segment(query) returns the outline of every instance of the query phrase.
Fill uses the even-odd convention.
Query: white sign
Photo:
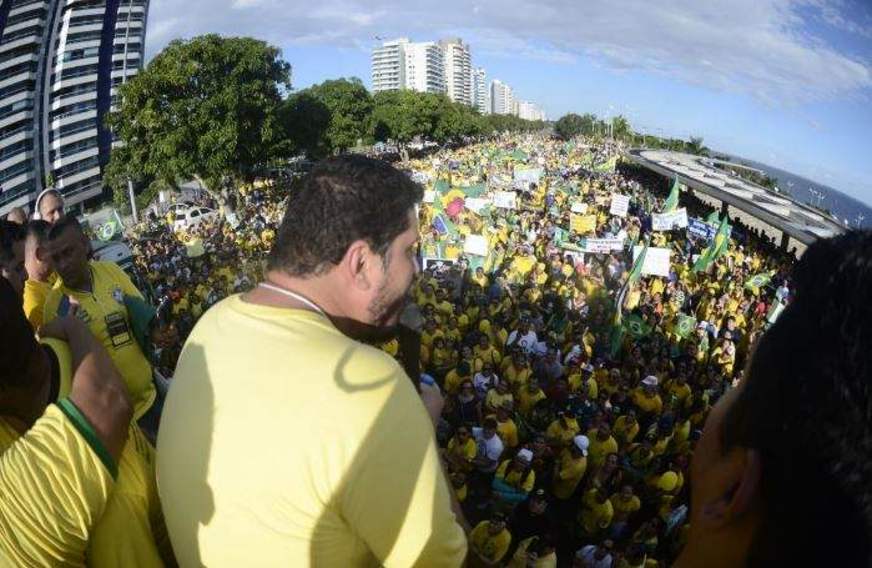
[[[481,210],[488,206],[490,203],[490,199],[480,198],[467,198],[464,203],[466,208],[470,209],[477,214],[479,214]]]
[[[587,203],[576,202],[572,204],[571,209],[571,213],[586,214],[588,211],[589,207]]]
[[[610,214],[621,217],[626,217],[628,210],[630,197],[616,193],[611,195],[611,201]]]
[[[423,202],[426,203],[433,203],[435,200],[436,194],[435,190],[425,190],[423,198]]]
[[[525,182],[526,184],[533,183],[538,183],[543,173],[541,168],[516,169],[514,173],[514,180],[517,182]]]
[[[670,231],[677,228],[679,229],[688,227],[688,218],[686,208],[681,208],[668,213],[655,213],[652,217],[652,230],[657,231]]]
[[[464,253],[482,256],[488,256],[488,242],[485,236],[479,235],[468,235],[465,240],[464,245]]]
[[[642,268],[642,274],[668,277],[670,270],[670,261],[671,249],[665,248],[649,247],[646,253]],[[635,245],[633,253],[634,263],[644,247]]]
[[[608,253],[614,251],[619,251],[623,249],[624,243],[624,238],[601,238],[599,239],[586,239],[585,244],[585,252],[590,253]]]
[[[498,208],[509,209],[516,209],[516,194],[512,192],[499,191],[494,194],[493,201],[494,206]]]

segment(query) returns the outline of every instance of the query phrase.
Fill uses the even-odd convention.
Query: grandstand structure
[[[831,237],[846,231],[846,227],[836,219],[793,198],[789,195],[761,186],[716,167],[716,160],[701,156],[665,150],[631,149],[623,156],[628,160],[667,178],[676,178],[702,200],[721,208],[721,213],[740,220],[750,227],[758,229],[778,241],[784,250],[795,249],[799,255],[816,239]]]

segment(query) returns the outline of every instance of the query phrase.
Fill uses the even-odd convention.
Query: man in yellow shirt
[[[601,532],[609,528],[613,519],[614,511],[613,507],[606,492],[600,488],[592,488],[584,496],[582,500],[582,507],[579,518],[582,535],[588,539],[596,539]]]
[[[45,243],[50,226],[47,222],[40,220],[34,220],[27,223],[27,234],[25,242],[25,266],[27,273],[27,279],[24,284],[23,300],[25,314],[35,331],[42,324],[45,300],[52,286],[54,278],[51,267],[46,257]]]
[[[68,342],[70,365],[76,371],[66,381],[70,393],[53,404],[60,387],[61,377],[53,377],[47,354],[35,341],[32,328],[25,318],[19,298],[5,280],[0,278],[0,406],[0,564],[12,566],[82,566],[98,546],[96,529],[102,521],[114,493],[133,412],[124,385],[107,354],[83,324],[73,317],[60,318],[42,330],[43,337],[54,337]],[[131,529],[117,525],[104,534],[111,539],[118,531]],[[118,562],[105,562],[97,565],[123,565]]]
[[[592,430],[587,433],[590,440],[590,463],[593,468],[598,468],[604,464],[608,455],[618,451],[618,445],[611,433],[611,428],[607,422],[602,422],[596,430]]]
[[[587,459],[589,444],[589,439],[583,435],[577,435],[573,440],[572,445],[562,451],[554,467],[553,484],[553,492],[555,497],[562,500],[569,499],[574,493],[579,483],[587,470]]]
[[[423,189],[388,164],[353,154],[322,161],[303,179],[288,207],[269,258],[266,281],[247,294],[228,297],[205,313],[191,333],[180,358],[166,403],[158,440],[158,474],[160,493],[173,547],[181,565],[232,566],[270,565],[327,566],[397,565],[456,566],[462,563],[467,550],[461,516],[440,463],[433,427],[444,405],[438,391],[422,383],[420,396],[410,379],[390,356],[362,341],[377,343],[393,333],[417,268],[417,207]]]
[[[134,416],[138,421],[149,411],[156,398],[151,366],[133,335],[130,318],[123,296],[142,297],[127,275],[113,262],[88,261],[89,242],[77,220],[72,217],[66,217],[53,226],[48,234],[47,248],[50,261],[60,280],[45,298],[43,321],[49,322],[66,313],[73,302],[77,305],[77,317],[83,321],[106,349],[125,381],[135,408]],[[152,437],[156,432],[157,416],[154,416],[146,429]]]
[[[506,519],[501,513],[495,513],[490,520],[480,522],[470,533],[470,551],[473,561],[479,566],[499,566],[509,549],[512,537],[506,526]]]

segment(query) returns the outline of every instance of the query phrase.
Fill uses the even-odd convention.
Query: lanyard
[[[328,317],[326,313],[316,304],[301,294],[295,292],[275,285],[268,282],[263,282],[258,285],[261,287],[292,298],[304,304],[322,316]]]

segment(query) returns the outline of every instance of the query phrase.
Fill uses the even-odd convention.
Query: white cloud
[[[810,33],[809,25],[814,22],[868,38],[871,28],[847,12],[842,0],[682,0],[655,2],[648,0],[541,0],[535,3],[528,0],[444,0],[440,1],[408,0],[400,4],[386,0],[322,0],[315,5],[295,0],[159,0],[151,5],[147,47],[151,55],[173,38],[209,32],[260,37],[278,45],[321,44],[353,48],[370,45],[374,37],[408,36],[419,41],[457,34],[472,43],[473,52],[569,64],[584,56],[615,69],[638,69],[662,74],[718,90],[747,93],[771,104],[794,103],[854,95],[872,87],[872,70],[870,64],[838,51]]]

